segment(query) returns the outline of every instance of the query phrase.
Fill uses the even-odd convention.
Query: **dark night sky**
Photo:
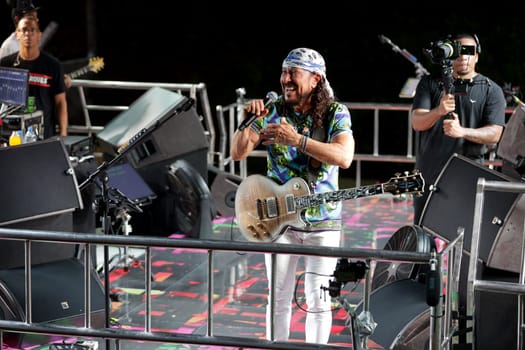
[[[360,9],[351,1],[325,1],[312,7],[300,2],[250,2],[244,7],[230,5],[224,2],[178,1],[147,2],[92,0],[92,17],[87,16],[87,0],[64,1],[34,0],[35,4],[41,6],[40,16],[43,27],[52,20],[59,24],[58,30],[45,49],[63,61],[86,57],[91,48],[93,55],[104,57],[105,66],[94,79],[183,83],[206,83],[212,110],[217,103],[225,105],[235,101],[235,88],[244,87],[248,97],[262,97],[270,90],[279,90],[278,82],[282,60],[291,48],[305,46],[317,49],[326,58],[328,78],[340,100],[354,102],[377,102],[406,103],[411,102],[397,96],[406,79],[415,75],[415,67],[411,62],[378,40],[378,34],[384,35],[400,48],[409,51],[429,70],[433,67],[422,54],[422,48],[430,42],[445,38],[448,33],[467,31],[477,33],[484,49],[477,69],[501,84],[508,82],[517,85],[523,84],[525,72],[524,47],[525,28],[516,8],[509,5],[487,9],[476,8],[469,16],[464,6],[455,8],[452,4],[445,5],[452,10],[450,14],[437,16],[444,11],[435,4],[435,11],[424,11],[420,5],[398,5],[387,8],[376,3],[372,5],[360,4]],[[5,38],[12,29],[7,5],[2,3],[1,33]],[[94,39],[90,44],[87,40],[87,18],[92,18]]]
[[[477,69],[500,84],[510,83],[514,86],[525,85],[525,27],[522,22],[523,5],[514,5],[510,2],[492,4],[490,8],[482,8],[475,3],[428,3],[432,10],[423,9],[422,1],[385,6],[376,2],[360,3],[345,0],[315,2],[310,6],[298,1],[250,1],[244,6],[228,4],[224,1],[169,1],[148,2],[105,0],[80,0],[66,1],[32,0],[37,6],[41,6],[40,17],[43,28],[52,21],[58,22],[58,29],[45,48],[63,62],[71,62],[91,56],[104,57],[105,68],[89,78],[105,80],[179,83],[205,83],[212,113],[217,105],[228,105],[236,101],[236,88],[245,87],[248,98],[263,98],[268,91],[280,91],[279,80],[282,60],[291,49],[302,46],[317,49],[327,61],[327,75],[338,99],[347,102],[376,102],[409,104],[412,100],[399,98],[398,94],[406,80],[415,75],[416,67],[389,45],[380,42],[378,36],[384,35],[400,48],[406,50],[416,57],[427,70],[436,69],[423,54],[421,50],[431,42],[446,38],[447,34],[461,32],[477,33],[483,49]],[[387,118],[381,118],[381,141],[379,153],[406,154],[406,122],[387,114]],[[372,153],[372,125],[368,114],[362,119],[363,111],[351,111],[357,153]],[[368,162],[362,176],[373,176],[386,171],[388,176],[394,172],[406,170],[406,165]],[[0,23],[0,34],[5,38],[13,28],[8,7],[2,1],[0,11],[4,19]],[[114,96],[105,92],[103,97],[113,103]]]

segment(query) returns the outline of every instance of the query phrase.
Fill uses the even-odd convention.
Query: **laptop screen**
[[[27,103],[29,70],[7,67],[0,67],[0,102],[9,105],[25,107]]]

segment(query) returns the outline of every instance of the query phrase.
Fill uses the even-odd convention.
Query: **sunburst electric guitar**
[[[306,225],[303,215],[306,208],[320,205],[326,202],[334,202],[371,196],[386,193],[390,193],[394,195],[409,194],[420,195],[424,190],[425,182],[419,171],[415,170],[411,173],[397,174],[385,183],[365,186],[322,193],[311,194],[310,188],[302,178],[293,178],[283,185],[279,185],[267,177],[260,175],[250,175],[241,182],[236,192],[235,199],[235,212],[240,231],[247,240],[257,242],[271,242],[277,239],[289,226],[302,227]]]
[[[93,57],[89,59],[89,61],[88,65],[82,67],[72,72],[66,74],[72,79],[75,79],[89,72],[92,72],[97,73],[104,68],[104,59],[101,57]]]

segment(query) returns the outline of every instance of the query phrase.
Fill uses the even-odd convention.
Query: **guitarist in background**
[[[282,93],[273,104],[260,100],[252,100],[244,108],[256,120],[243,130],[237,130],[232,139],[231,158],[236,161],[246,158],[254,148],[261,144],[267,147],[267,176],[280,185],[295,177],[300,177],[306,180],[315,193],[338,190],[339,168],[349,168],[353,159],[355,145],[351,127],[351,116],[346,106],[337,102],[326,76],[325,61],[319,53],[309,48],[298,48],[291,51],[283,61],[280,79]],[[328,342],[332,323],[331,300],[320,288],[329,284],[329,278],[335,270],[337,259],[330,257],[305,256],[305,295],[308,308],[305,333],[307,342],[324,344]],[[274,241],[281,244],[301,244],[305,245],[339,247],[341,231],[341,202],[308,208],[305,213],[305,220],[310,224],[306,227],[290,227]],[[289,338],[294,284],[299,256],[289,255],[276,255],[274,329],[274,340],[285,341]],[[266,335],[271,339],[270,302],[267,309]],[[271,254],[266,254],[267,279],[271,282]]]

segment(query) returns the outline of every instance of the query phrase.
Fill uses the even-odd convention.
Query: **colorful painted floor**
[[[154,248],[152,252],[152,330],[200,335],[206,334],[207,320],[207,287],[206,278],[208,265],[206,251],[183,249],[164,249]],[[214,256],[214,274],[215,282],[213,316],[213,334],[217,336],[238,336],[264,339],[265,319],[265,307],[268,293],[263,254],[253,253],[217,252]],[[344,201],[344,226],[342,246],[356,248],[383,248],[392,234],[405,225],[411,225],[413,217],[412,199],[395,197],[386,194]],[[142,257],[139,253],[134,261],[128,260],[128,265],[115,268],[110,275],[111,290],[115,298],[113,305],[113,319],[119,328],[143,329],[145,324],[144,313],[145,308],[144,299],[145,281]],[[337,302],[333,302],[333,324],[329,344],[348,345],[352,343],[347,311]],[[214,220],[214,234],[235,239],[241,235],[230,216]],[[305,312],[295,305],[292,318],[291,341],[304,341],[304,328]],[[353,309],[361,301],[363,284],[345,284],[341,291],[341,295]],[[165,348],[158,344],[135,344],[137,349],[156,349]],[[299,283],[297,299],[301,300],[303,273],[298,273],[295,283]],[[126,344],[123,349],[134,349],[133,344]],[[180,236],[173,235],[174,240]]]

